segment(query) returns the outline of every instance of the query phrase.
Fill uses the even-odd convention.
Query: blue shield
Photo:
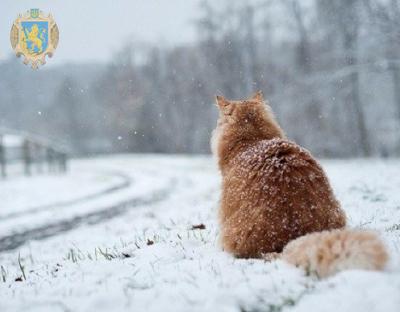
[[[28,53],[32,55],[36,55],[44,53],[47,50],[48,44],[49,23],[46,21],[22,21],[21,23],[22,29],[22,33],[21,44],[24,50]]]

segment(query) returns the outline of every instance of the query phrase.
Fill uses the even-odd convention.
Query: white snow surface
[[[390,252],[391,260],[385,272],[345,271],[322,281],[280,260],[268,263],[262,260],[235,259],[219,248],[217,214],[220,178],[212,159],[208,157],[138,155],[122,155],[94,159],[74,161],[70,172],[66,176],[50,175],[27,178],[13,177],[0,182],[0,238],[20,233],[50,224],[85,216],[123,204],[124,210],[89,224],[82,222],[73,227],[44,239],[29,241],[12,250],[0,250],[0,311],[258,311],[400,311],[400,160],[364,160],[322,161],[335,192],[348,216],[350,226],[375,230],[382,236]],[[128,179],[130,183],[105,194],[101,192],[121,184]],[[193,225],[204,224],[205,229],[192,229]]]

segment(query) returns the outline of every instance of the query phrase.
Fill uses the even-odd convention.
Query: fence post
[[[53,152],[51,148],[49,147],[47,147],[46,150],[46,155],[48,166],[48,171],[51,172],[53,171]]]
[[[5,148],[4,144],[3,135],[0,135],[0,165],[1,177],[4,178],[6,177],[6,161]]]
[[[67,170],[67,157],[66,153],[62,153],[60,154],[61,160],[61,170],[64,174]]]
[[[30,176],[31,174],[31,163],[32,161],[30,153],[30,143],[26,138],[23,143],[23,153],[24,165],[24,169],[25,175]]]
[[[36,165],[38,174],[39,173],[43,173],[43,155],[42,151],[43,151],[42,147],[40,143],[36,143],[35,146],[35,151],[36,157],[35,155],[36,161]]]

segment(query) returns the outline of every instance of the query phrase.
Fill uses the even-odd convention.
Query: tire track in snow
[[[15,218],[23,216],[30,215],[48,210],[57,209],[77,204],[84,203],[84,202],[99,198],[104,195],[108,195],[126,188],[130,187],[133,179],[128,176],[121,173],[114,172],[110,173],[111,175],[120,177],[123,181],[115,185],[95,193],[90,194],[77,198],[54,203],[37,207],[32,208],[19,212],[11,213],[1,217],[1,221]]]

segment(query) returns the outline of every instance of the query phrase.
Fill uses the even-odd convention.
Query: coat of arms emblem
[[[46,16],[38,9],[32,9],[23,15],[19,15],[12,25],[10,36],[11,44],[18,57],[24,56],[24,64],[31,64],[32,68],[36,69],[40,65],[44,65],[46,62],[46,55],[52,57],[54,52],[57,47],[59,39],[59,33],[57,25],[51,14]]]

